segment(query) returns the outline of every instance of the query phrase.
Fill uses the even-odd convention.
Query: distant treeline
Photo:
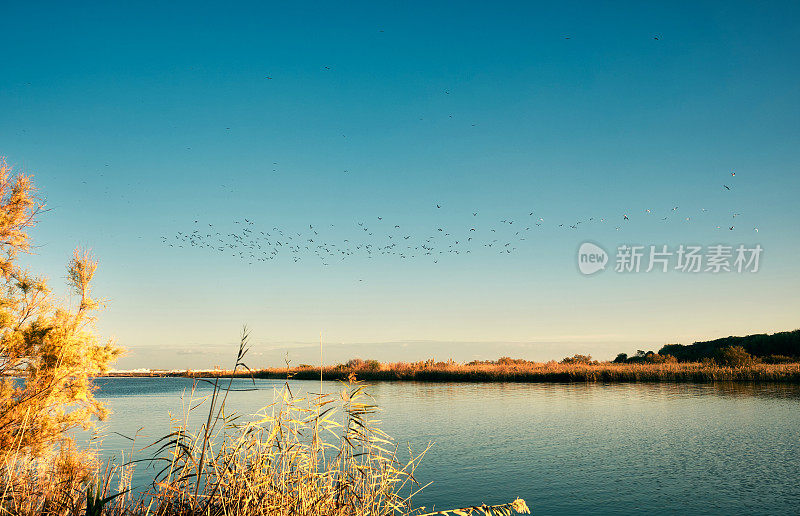
[[[671,355],[680,361],[698,361],[704,358],[713,358],[718,355],[719,351],[725,348],[740,346],[751,355],[763,359],[785,357],[795,359],[800,358],[800,329],[770,334],[758,334],[739,337],[731,336],[710,341],[696,342],[690,345],[672,344],[663,346],[659,351],[659,355]]]
[[[732,336],[709,341],[696,342],[690,345],[670,344],[663,346],[657,353],[639,350],[636,355],[630,357],[624,353],[619,354],[614,361],[620,363],[659,362],[675,360],[681,362],[698,362],[706,360],[715,360],[719,362],[721,358],[731,359],[731,355],[747,356],[766,363],[780,363],[797,362],[800,358],[800,329],[796,330],[769,334],[758,334],[738,337]]]

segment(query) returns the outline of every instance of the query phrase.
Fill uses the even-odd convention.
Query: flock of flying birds
[[[471,212],[460,225],[435,225],[421,233],[378,215],[368,220],[355,221],[350,228],[339,228],[333,224],[316,225],[312,223],[300,230],[281,227],[262,228],[248,218],[233,221],[237,230],[232,232],[210,223],[194,220],[192,229],[170,237],[161,236],[162,243],[170,247],[199,249],[231,256],[252,264],[276,260],[283,256],[297,262],[306,259],[318,259],[325,266],[356,256],[371,258],[388,255],[404,260],[427,258],[436,263],[444,256],[486,252],[509,255],[518,251],[523,242],[545,229],[560,229],[569,231],[599,225],[613,226],[616,231],[622,230],[634,215],[627,213],[617,215],[616,220],[597,217],[561,223],[547,221],[537,213],[531,211],[519,217],[488,220],[478,212]],[[682,214],[676,205],[666,213],[656,214],[653,210],[645,209],[637,216],[657,218],[661,221],[678,220],[688,223],[693,222],[693,215]],[[716,229],[734,231],[736,225],[724,226],[717,225]],[[694,216],[701,217],[709,211],[702,208]],[[725,183],[722,188],[729,192],[732,188]],[[739,217],[742,213],[732,213],[732,219]],[[342,229],[347,233],[348,238],[342,238]],[[436,204],[436,210],[442,209],[442,204]]]
[[[295,262],[307,259],[318,259],[325,266],[356,256],[371,258],[382,256],[392,256],[405,260],[429,257],[436,264],[443,256],[487,252],[509,255],[518,251],[524,241],[535,236],[537,232],[549,228],[554,229],[573,230],[594,225],[613,225],[615,230],[621,231],[634,215],[623,213],[609,219],[598,217],[559,223],[547,221],[537,213],[531,211],[516,218],[488,220],[477,211],[465,216],[465,223],[455,226],[435,225],[422,232],[378,216],[355,222],[348,228],[338,228],[333,224],[311,224],[301,230],[275,226],[261,228],[251,219],[234,220],[237,229],[233,232],[210,223],[195,220],[191,229],[169,237],[161,236],[162,243],[169,247],[201,249],[238,258],[252,265],[287,257]],[[658,217],[661,221],[676,220],[692,222],[694,217],[702,217],[708,210],[702,208],[699,213],[685,214],[676,206],[658,216],[651,208],[636,215]],[[735,225],[717,225],[715,229],[735,231]],[[731,185],[723,183],[722,188],[730,192]],[[655,34],[652,39],[660,41],[661,35]],[[732,213],[733,220],[742,214]],[[436,204],[436,210],[442,209],[442,204]],[[444,95],[450,95],[450,90],[444,90]],[[730,181],[737,175],[732,171]],[[348,238],[343,238],[341,233],[347,233]],[[563,39],[572,39],[568,34]],[[269,74],[266,79],[273,80]]]

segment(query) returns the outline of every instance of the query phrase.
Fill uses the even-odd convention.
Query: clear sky
[[[130,350],[121,367],[201,367],[234,360],[232,346],[243,323],[250,325],[254,347],[250,366],[277,365],[287,349],[293,362],[317,360],[314,346],[323,330],[329,362],[356,356],[395,360],[495,358],[502,354],[542,360],[579,352],[606,359],[620,352],[731,335],[796,329],[800,310],[800,203],[800,5],[796,2],[469,2],[225,3],[175,2],[5,2],[1,10],[0,151],[17,170],[32,173],[50,208],[34,232],[37,253],[25,260],[65,296],[64,267],[74,245],[90,247],[101,261],[94,292],[109,300],[99,330]],[[615,273],[613,252],[621,244],[763,246],[758,273]],[[583,241],[596,242],[612,255],[608,269],[588,277],[578,272],[576,252]],[[316,245],[352,251],[344,260],[317,257]],[[243,243],[281,252],[241,257]],[[192,246],[183,236],[195,231],[211,246]],[[400,247],[425,243],[435,251],[406,250],[401,258]],[[291,251],[287,236],[297,234],[304,247]],[[383,255],[376,249],[398,242]]]

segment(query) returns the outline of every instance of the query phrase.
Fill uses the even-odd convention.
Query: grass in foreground
[[[422,488],[413,475],[427,449],[415,455],[409,450],[408,460],[401,461],[392,440],[378,428],[374,415],[377,408],[369,402],[363,387],[351,377],[339,396],[314,394],[297,398],[287,383],[274,402],[246,421],[226,410],[226,402],[233,380],[202,380],[213,384],[212,394],[195,400],[194,389],[188,399],[189,409],[179,418],[173,418],[173,432],[149,446],[157,472],[150,486],[131,486],[132,474],[136,461],[92,473],[90,462],[70,454],[40,460],[33,468],[24,453],[12,454],[0,468],[0,515],[105,515],[221,516],[225,515],[264,516],[401,516],[424,515],[425,507],[413,508],[412,499]],[[482,505],[426,514],[475,515],[507,515],[529,512],[524,500],[518,499],[509,503],[491,506]],[[189,412],[203,406],[205,423],[196,431],[189,424]],[[234,373],[242,367],[247,337],[244,333]]]
[[[422,510],[412,511],[411,497],[419,487],[414,481],[414,471],[424,452],[401,464],[391,440],[369,419],[376,408],[364,400],[363,386],[353,384],[343,391],[337,411],[335,399],[327,395],[312,395],[306,398],[295,398],[287,386],[280,394],[277,401],[261,410],[252,421],[243,422],[225,410],[226,390],[216,383],[213,394],[205,399],[190,399],[189,405],[208,404],[208,422],[197,431],[190,429],[187,415],[173,420],[173,432],[151,445],[157,472],[152,484],[144,489],[131,489],[133,462],[106,470],[99,481],[93,481],[86,471],[56,458],[49,464],[41,460],[40,476],[30,471],[23,456],[5,465],[1,493],[0,514],[41,514],[176,515],[373,515],[420,514]]]

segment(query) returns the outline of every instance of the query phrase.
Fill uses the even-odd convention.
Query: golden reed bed
[[[586,364],[564,364],[555,362],[514,364],[481,364],[465,365],[452,362],[380,363],[373,361],[356,361],[353,365],[341,365],[322,368],[322,377],[326,380],[344,379],[352,372],[360,379],[371,381],[483,382],[712,382],[719,381],[800,383],[800,363],[776,364],[756,363],[739,367],[728,367],[698,362],[650,364],[622,364],[610,363]],[[321,378],[319,367],[301,366],[286,368],[270,368],[247,371],[237,371],[234,376],[262,378],[288,378],[313,380]],[[188,371],[138,373],[130,376],[160,376],[221,377],[230,376],[232,372],[228,370],[206,371]],[[129,376],[125,373],[116,373],[115,376]]]

